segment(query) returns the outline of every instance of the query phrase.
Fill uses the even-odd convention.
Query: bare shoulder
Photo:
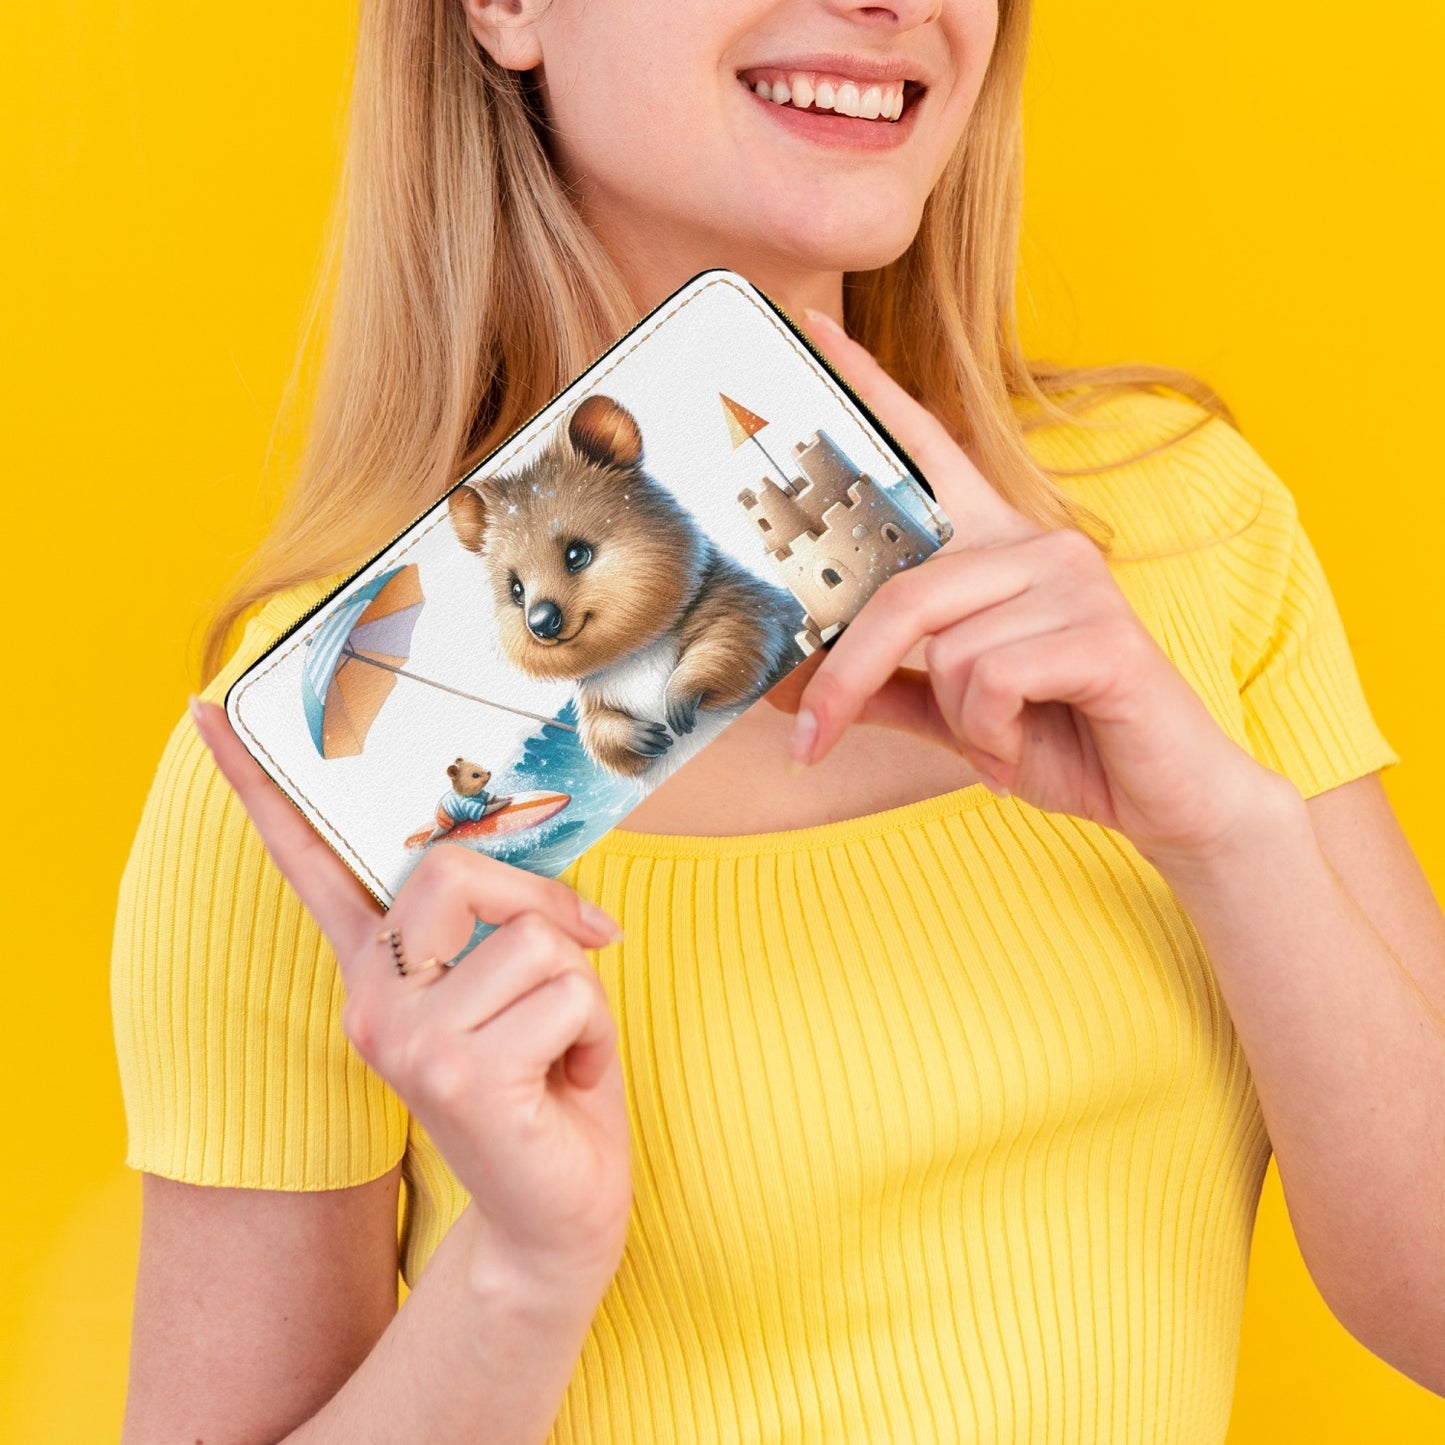
[[[143,1173],[143,1213],[124,1439],[278,1440],[319,1410],[359,1366],[396,1312],[398,1295],[397,1250],[398,1164],[374,1180],[347,1188],[302,1192],[204,1186]]]

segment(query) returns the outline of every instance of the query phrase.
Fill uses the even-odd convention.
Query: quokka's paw
[[[664,723],[638,720],[633,724],[627,745],[632,751],[649,759],[659,756],[672,746],[674,740]]]
[[[674,734],[681,736],[691,732],[695,726],[697,713],[703,700],[703,695],[700,691],[682,697],[669,692],[665,698],[667,724]]]
[[[672,745],[673,740],[662,723],[631,720],[626,725],[609,728],[606,736],[594,736],[589,749],[598,762],[613,772],[625,777],[636,777],[645,772],[652,762]]]

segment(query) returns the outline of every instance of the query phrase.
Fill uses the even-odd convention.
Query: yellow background
[[[162,741],[183,708],[203,609],[260,534],[274,503],[262,463],[333,183],[351,6],[259,0],[241,9],[176,0],[100,0],[81,8],[8,2],[0,13],[0,137],[7,538],[6,868],[3,1066],[10,1182],[0,1207],[9,1258],[0,1317],[0,1441],[60,1442],[114,1439],[122,1409],[140,1181],[121,1165],[126,1140],[109,1025],[108,960],[116,885]],[[1445,517],[1435,428],[1441,375],[1439,58],[1445,34],[1440,8],[1417,0],[1372,32],[1360,7],[1221,1],[1206,7],[1040,0],[1031,69],[1026,257],[1031,350],[1079,362],[1137,358],[1188,365],[1233,403],[1247,436],[1291,486],[1336,590],[1374,712],[1405,763],[1386,778],[1392,800],[1429,873],[1445,877],[1445,765],[1435,751],[1443,604],[1438,556]],[[1331,1318],[1302,1268],[1272,1170],[1257,1233],[1231,1445],[1284,1440],[1412,1443],[1445,1438],[1445,1405],[1360,1348]]]

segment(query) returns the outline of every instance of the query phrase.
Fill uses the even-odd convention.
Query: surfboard
[[[537,826],[560,813],[571,801],[571,795],[549,792],[516,793],[507,805],[481,819],[461,822],[435,841],[465,841],[509,834]],[[411,849],[425,848],[435,826],[429,825],[410,835],[405,845]]]

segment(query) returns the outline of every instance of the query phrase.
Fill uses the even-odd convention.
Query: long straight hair
[[[620,276],[568,198],[550,159],[546,119],[532,76],[497,66],[470,35],[460,0],[362,0],[352,83],[347,151],[326,253],[281,414],[289,418],[311,397],[304,447],[274,524],[212,612],[201,644],[203,681],[221,670],[233,634],[259,604],[282,590],[356,568],[425,511],[458,479],[563,388],[639,318]],[[844,318],[848,331],[977,458],[981,469],[1009,502],[1044,527],[1077,526],[1108,551],[1110,527],[1065,494],[1028,452],[1027,430],[1051,420],[1089,426],[1082,407],[1123,390],[1169,387],[1197,401],[1209,416],[1233,417],[1206,382],[1174,368],[1139,363],[1073,368],[1025,358],[1018,337],[1014,294],[1022,192],[1022,101],[1031,0],[1000,0],[995,48],[963,137],[926,203],[917,235],[900,258],[878,269],[844,276]],[[1036,403],[1022,419],[1015,398]]]

